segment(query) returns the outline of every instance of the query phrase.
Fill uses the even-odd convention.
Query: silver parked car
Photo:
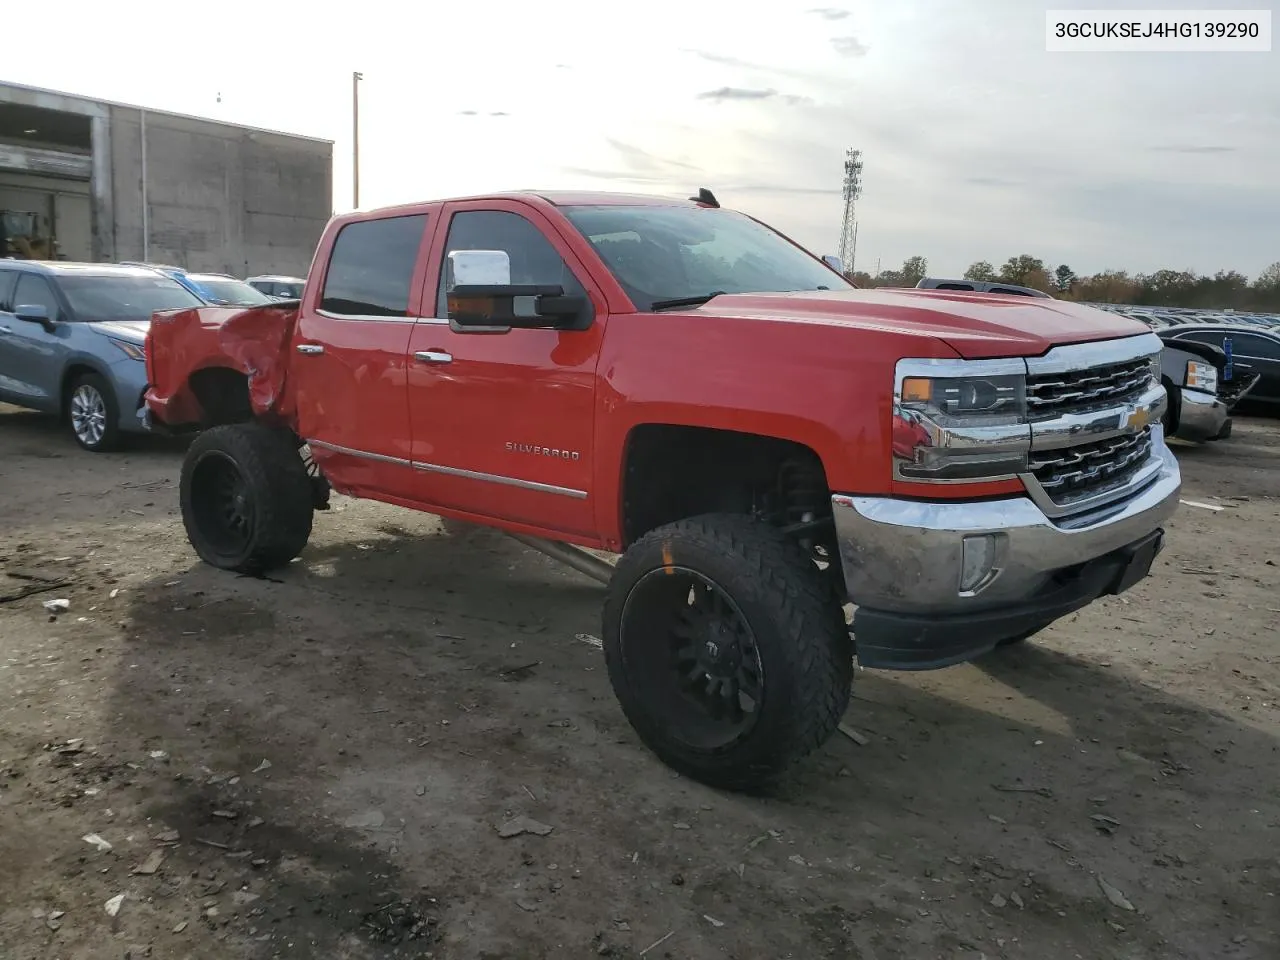
[[[140,432],[144,429],[137,415],[146,385],[144,341],[154,311],[202,306],[202,301],[178,283],[152,269],[104,264],[0,260],[0,401],[67,418],[77,441],[87,450],[98,452],[116,448],[123,432]]]
[[[248,278],[247,283],[251,286],[276,300],[287,300],[300,299],[305,285],[305,279],[295,277],[276,275],[262,275]]]

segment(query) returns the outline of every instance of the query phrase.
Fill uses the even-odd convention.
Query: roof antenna
[[[704,187],[700,187],[697,196],[688,198],[692,201],[716,208],[720,208],[720,205],[712,192]]]

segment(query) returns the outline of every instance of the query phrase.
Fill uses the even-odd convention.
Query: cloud
[[[470,109],[458,111],[458,115],[463,116],[477,116],[481,115],[481,111],[473,110]],[[503,111],[487,111],[486,114],[491,117],[506,117],[511,115],[507,112]]]
[[[1151,147],[1151,150],[1158,152],[1169,152],[1190,155],[1218,154],[1235,152],[1236,148],[1232,146],[1218,145],[1171,145]]]
[[[689,170],[698,170],[696,166],[685,162],[666,158],[655,155],[639,147],[611,138],[605,138],[609,146],[622,156],[626,163],[637,170],[659,171],[672,169]]]
[[[870,49],[855,36],[832,37],[831,43],[836,52],[843,56],[856,57],[866,56]]]
[[[836,21],[844,19],[850,16],[850,11],[839,8],[813,8],[805,12],[829,21]]]
[[[463,110],[459,111],[459,115],[466,116],[477,116],[479,111],[471,110]]]
[[[802,69],[765,64],[729,55],[694,49],[685,48],[682,52],[692,55],[710,63],[752,73],[765,74],[808,82],[818,82],[824,79],[821,74]]]
[[[732,87],[726,86],[697,94],[696,99],[716,102],[735,101],[758,102],[775,100],[791,105],[798,105],[812,102],[811,98],[797,95],[783,94],[772,88],[763,89]]]
[[[1020,187],[1024,185],[1023,181],[998,177],[981,176],[965,177],[965,182],[976,186],[1002,188]]]

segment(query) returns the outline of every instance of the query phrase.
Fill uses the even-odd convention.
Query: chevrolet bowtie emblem
[[[1150,415],[1148,410],[1144,408],[1135,408],[1129,414],[1124,425],[1127,429],[1140,430],[1148,425],[1150,419]]]

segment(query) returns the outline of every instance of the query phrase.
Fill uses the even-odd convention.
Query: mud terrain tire
[[[180,486],[181,511],[188,538],[201,559],[216,567],[256,576],[287,564],[301,552],[309,538],[313,520],[313,486],[294,437],[287,431],[254,422],[213,427],[199,435],[189,446],[182,468]]]
[[[836,728],[849,702],[852,673],[852,644],[839,600],[805,551],[781,531],[742,515],[706,515],[666,525],[643,536],[622,556],[609,586],[603,612],[603,643],[609,677],[624,713],[643,742],[673,770],[714,787],[751,793],[768,792],[796,762],[822,744]],[[751,712],[746,728],[734,733],[730,719]],[[708,673],[693,680],[705,663]],[[748,712],[743,697],[755,706]]]

